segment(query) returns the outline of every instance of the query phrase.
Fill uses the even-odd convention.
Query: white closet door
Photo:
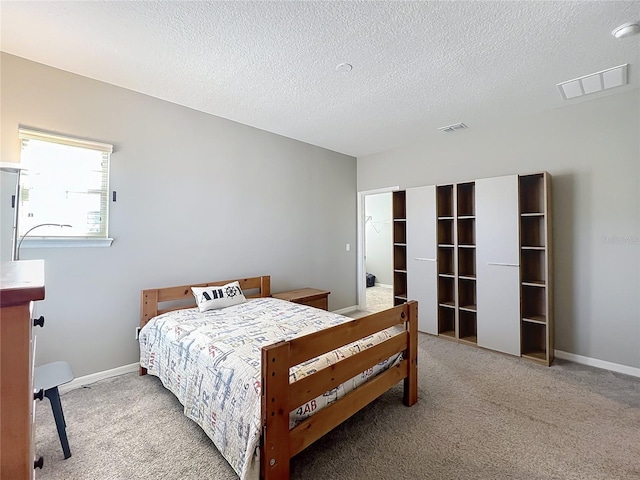
[[[476,206],[477,304],[477,342],[479,346],[515,355],[520,356],[520,307],[519,232],[518,177],[516,175],[475,180]]]
[[[407,233],[407,276],[408,300],[418,300],[418,330],[424,332],[437,335],[437,297],[436,222],[436,186],[425,186],[406,189]]]

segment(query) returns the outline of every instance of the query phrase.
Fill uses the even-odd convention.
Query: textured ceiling
[[[515,121],[517,117],[591,99],[608,93],[600,93],[564,102],[555,84],[628,62],[630,86],[620,87],[611,94],[640,85],[640,35],[618,40],[610,34],[617,25],[640,19],[640,1],[524,1],[492,2],[468,1],[296,2],[92,1],[15,2],[3,0],[0,4],[2,51],[346,154],[362,156],[435,135],[462,135],[440,133],[437,127],[463,121],[471,128],[498,121]],[[344,61],[354,66],[350,73],[336,71],[336,66]]]

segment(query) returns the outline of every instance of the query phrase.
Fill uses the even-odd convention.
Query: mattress
[[[272,298],[258,298],[222,309],[199,312],[197,308],[177,310],[157,316],[147,323],[140,333],[140,365],[147,369],[147,373],[159,377],[165,387],[175,395],[184,407],[184,413],[202,428],[242,480],[259,478],[259,459],[258,450],[261,432],[261,348],[283,340],[288,340],[352,320],[348,317],[307,306]],[[385,340],[402,331],[402,327],[395,326],[289,369],[291,383]],[[290,429],[294,426],[398,361],[401,355],[396,355],[290,412]]]

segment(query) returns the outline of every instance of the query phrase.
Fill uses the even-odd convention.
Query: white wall
[[[111,188],[118,192],[116,203],[111,203],[110,236],[116,239],[110,248],[21,249],[21,259],[45,258],[46,299],[37,305],[37,313],[46,316],[46,327],[38,336],[36,364],[61,359],[69,360],[77,377],[137,362],[139,353],[133,330],[139,321],[139,298],[141,289],[222,279],[271,274],[273,292],[308,286],[330,290],[329,307],[335,309],[356,305],[356,251],[345,252],[345,243],[356,244],[356,159],[87,78],[65,72],[2,53],[1,60],[1,161],[14,161],[19,159],[18,124],[114,144],[111,169]],[[2,173],[0,251],[3,260],[10,260],[12,176]]]
[[[380,193],[380,194],[365,195],[365,218],[371,217],[371,220],[367,221],[365,225],[365,256],[366,272],[376,275],[376,283],[391,285],[393,282],[393,270],[392,257],[393,253],[392,242],[392,197],[391,193]]]
[[[555,313],[556,349],[580,355],[633,367],[640,368],[640,90],[632,90],[575,104],[568,102],[567,107],[498,125],[470,125],[469,129],[371,156],[358,158],[358,191],[397,185],[403,188],[546,170],[553,176]]]

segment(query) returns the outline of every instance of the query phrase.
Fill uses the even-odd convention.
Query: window
[[[19,135],[21,146],[21,162],[28,169],[22,173],[19,213],[19,236],[27,235],[33,240],[39,237],[66,239],[108,239],[109,175],[110,155],[113,149],[111,145],[19,128]],[[42,224],[53,224],[71,226],[68,228]]]

